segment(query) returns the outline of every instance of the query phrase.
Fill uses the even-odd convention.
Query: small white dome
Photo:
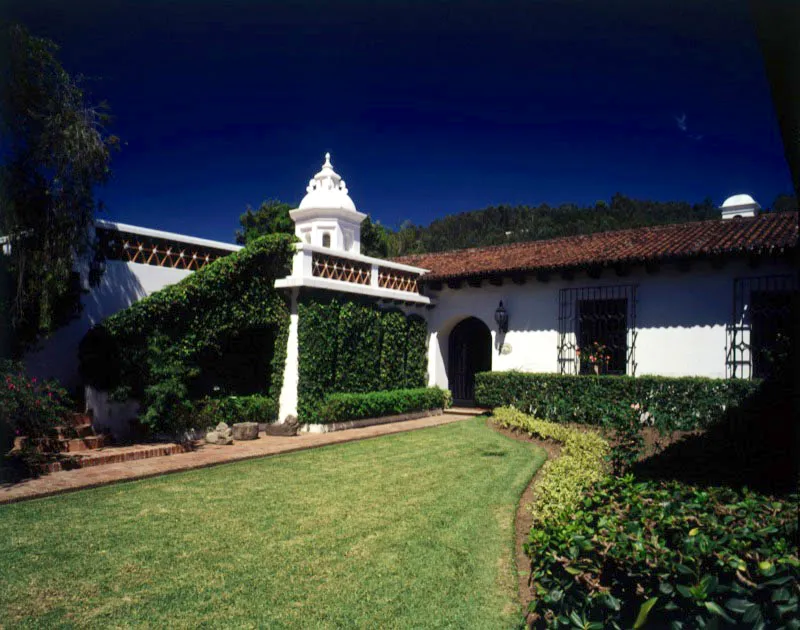
[[[734,207],[747,206],[753,205],[758,206],[757,202],[748,194],[738,194],[730,197],[726,199],[723,203],[721,207],[724,208]]]
[[[349,196],[345,181],[333,170],[330,160],[330,154],[326,152],[325,161],[321,169],[309,182],[306,193],[297,210],[345,210],[357,213],[355,205]]]

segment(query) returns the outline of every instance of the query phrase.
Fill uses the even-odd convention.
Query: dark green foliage
[[[193,406],[190,400],[188,384],[192,378],[196,377],[199,370],[189,362],[182,361],[176,348],[164,333],[155,333],[148,341],[146,358],[147,364],[147,378],[141,400],[142,410],[139,420],[145,425],[159,432],[176,433],[190,427],[192,422]]]
[[[405,223],[397,231],[389,233],[387,247],[390,256],[450,250],[523,241],[539,240],[629,228],[718,218],[719,212],[710,199],[695,205],[684,202],[662,202],[632,199],[621,194],[615,194],[610,203],[598,202],[595,206],[581,207],[571,203],[553,207],[544,204],[537,206],[493,206],[480,210],[450,215],[434,221],[426,227]]]
[[[621,376],[582,376],[530,373],[511,371],[476,374],[476,404],[487,407],[513,406],[542,419],[557,422],[572,422],[609,427],[625,426],[631,415],[631,405],[639,405],[638,413],[642,424],[651,424],[661,431],[688,430],[708,427],[723,418],[726,409],[740,404],[759,389],[760,382],[734,379],[713,379],[697,377]]]
[[[383,389],[381,381],[381,318],[382,314],[379,310],[354,301],[346,301],[340,305],[336,341],[336,352],[337,368],[335,372],[334,391],[341,392],[368,392]]]
[[[386,389],[391,390],[400,389],[405,386],[405,370],[406,346],[408,339],[408,323],[404,314],[399,311],[389,311],[384,313],[381,319],[380,383]]]
[[[287,274],[294,238],[284,235],[271,235],[255,240],[239,252],[224,257],[196,272],[179,283],[165,288],[107,319],[102,329],[96,329],[86,336],[81,345],[81,371],[91,385],[108,390],[117,398],[134,397],[143,402],[143,418],[155,430],[172,430],[179,419],[185,419],[190,400],[210,394],[213,383],[205,377],[217,358],[223,360],[232,338],[253,331],[272,331],[273,345],[271,380],[262,384],[264,389],[274,400],[278,397],[282,381],[288,331],[288,308],[284,297],[274,289],[274,280]],[[115,357],[119,372],[107,363],[109,357]],[[150,350],[155,343],[157,358]]]
[[[427,368],[428,364],[427,349],[427,325],[424,319],[417,315],[410,315],[407,321],[407,339],[405,365],[405,380],[407,384],[418,383],[423,384],[427,382]]]
[[[278,409],[277,404],[273,398],[261,395],[253,395],[249,396],[231,396],[220,398],[212,398],[208,397],[196,404],[195,416],[196,424],[202,428],[210,428],[215,426],[220,422],[224,422],[230,425],[241,422],[247,422],[270,423],[277,419]]]
[[[52,437],[57,426],[64,424],[64,419],[69,410],[70,401],[65,390],[54,381],[41,382],[27,375],[22,363],[0,360],[0,456],[9,450],[16,436],[25,436],[32,438]]]
[[[74,274],[75,254],[84,255],[91,247],[88,228],[101,205],[96,198],[96,189],[108,180],[111,150],[118,147],[118,138],[107,133],[109,118],[104,104],[93,106],[88,103],[80,83],[66,72],[57,57],[58,47],[52,41],[32,36],[24,27],[13,25],[2,29],[0,57],[2,79],[2,140],[4,163],[0,172],[0,233],[10,238],[12,245],[7,268],[12,284],[10,297],[1,299],[0,307],[10,315],[15,353],[19,353],[36,341],[69,321],[79,310],[79,287]]]
[[[276,200],[262,201],[258,209],[254,211],[250,206],[246,207],[246,212],[239,217],[241,228],[235,235],[236,243],[244,245],[264,235],[282,233],[280,234],[295,235],[295,226],[289,214],[293,206]]]
[[[298,414],[301,422],[320,422],[319,409],[327,395],[333,393],[360,393],[393,389],[423,387],[426,382],[427,350],[427,330],[425,322],[417,316],[406,317],[396,311],[382,310],[375,303],[355,301],[349,297],[310,294],[301,297],[299,305],[299,359]]]
[[[591,488],[577,509],[570,509],[531,531],[527,550],[532,559],[532,581],[538,594],[531,607],[538,616],[537,625],[570,626],[577,619],[605,628],[637,628],[637,619],[652,628],[755,627],[798,627],[798,583],[800,571],[798,556],[797,494],[781,499],[742,490],[723,488],[702,489],[674,482],[636,482],[632,476],[608,477]]]
[[[319,421],[328,423],[401,414],[409,412],[442,409],[449,406],[451,398],[449,391],[438,388],[416,388],[364,393],[341,393],[328,395],[319,412]]]

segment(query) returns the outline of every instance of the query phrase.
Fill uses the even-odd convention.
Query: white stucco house
[[[326,155],[325,163],[309,183],[300,206],[291,212],[299,239],[290,276],[276,281],[276,287],[287,292],[291,300],[291,321],[279,419],[297,412],[297,299],[306,288],[368,297],[390,307],[419,313],[428,323],[428,384],[451,389],[457,402],[468,403],[473,399],[475,372],[490,370],[517,370],[574,374],[588,370],[579,353],[597,344],[604,349],[603,373],[752,378],[767,370],[761,356],[791,324],[790,296],[798,287],[797,257],[798,221],[797,213],[762,213],[759,205],[748,195],[735,195],[723,203],[718,220],[653,227],[382,260],[360,254],[360,224],[367,215],[358,212],[346,186]],[[77,383],[76,346],[89,327],[132,302],[181,279],[206,263],[240,248],[236,245],[99,220],[96,225],[106,256],[105,273],[85,296],[83,316],[26,359],[29,369],[37,375],[57,377],[69,385]],[[89,397],[86,402],[101,416],[103,402]]]

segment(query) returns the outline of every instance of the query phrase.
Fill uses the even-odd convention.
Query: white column
[[[290,307],[290,320],[282,387],[279,399],[278,423],[283,423],[288,415],[297,416],[299,369],[298,325],[299,321],[298,308],[298,289],[291,289]]]
[[[371,274],[370,283],[372,287],[379,287],[379,266],[376,264],[371,264]]]

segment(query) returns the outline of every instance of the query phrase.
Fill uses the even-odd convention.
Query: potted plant
[[[606,372],[611,358],[610,352],[607,346],[596,341],[582,350],[579,346],[576,351],[581,368],[586,365],[596,375]]]

